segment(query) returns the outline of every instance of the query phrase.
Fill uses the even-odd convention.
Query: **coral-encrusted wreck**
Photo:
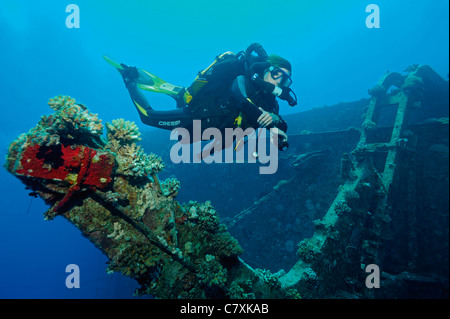
[[[7,170],[22,180],[24,184],[52,207],[44,214],[48,220],[60,214],[72,223],[109,258],[108,272],[117,271],[136,280],[142,285],[137,294],[151,294],[161,298],[185,298],[296,297],[295,291],[291,290],[286,294],[277,283],[277,278],[263,271],[254,271],[238,258],[242,250],[238,243],[227,231],[210,202],[181,204],[174,199],[178,192],[179,182],[175,179],[159,181],[157,173],[164,169],[164,165],[158,156],[145,154],[140,146],[136,145],[141,137],[136,124],[120,119],[107,124],[107,141],[102,138],[103,126],[96,114],[91,114],[85,106],[66,96],[59,96],[48,101],[55,114],[42,117],[37,126],[21,136],[10,145],[6,166]]]

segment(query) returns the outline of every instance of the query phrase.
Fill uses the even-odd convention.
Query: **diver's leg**
[[[152,109],[149,103],[142,92],[138,88],[135,82],[131,82],[126,85],[130,95],[130,96],[138,112],[143,123],[151,126],[168,130],[171,130],[177,127],[182,127],[187,129],[190,131],[192,128],[194,118],[188,110],[187,108],[178,108],[174,110],[166,111],[159,111]]]
[[[143,123],[154,127],[171,130],[177,127],[182,127],[191,131],[193,124],[193,118],[190,112],[185,108],[180,108],[169,111],[157,111],[153,109],[148,101],[137,85],[137,81],[144,81],[144,77],[148,77],[148,81],[152,80],[144,73],[133,67],[129,67],[123,64],[123,70],[119,70],[122,76],[133,103],[135,106]]]
[[[150,91],[159,93],[163,93],[174,98],[177,104],[177,108],[183,108],[187,106],[184,99],[185,88],[168,83],[154,75],[151,74],[146,71],[132,67],[126,66],[125,64],[121,64],[123,69],[118,69],[122,76],[126,85],[131,82],[138,84],[138,88]],[[141,99],[143,96],[141,93]]]

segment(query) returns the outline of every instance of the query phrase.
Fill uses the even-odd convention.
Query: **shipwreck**
[[[48,102],[54,114],[42,117],[37,125],[11,143],[4,167],[22,181],[34,196],[42,198],[51,208],[43,215],[50,220],[60,215],[68,220],[109,258],[107,272],[116,271],[134,279],[141,285],[136,294],[147,294],[162,298],[356,298],[448,297],[448,84],[427,65],[413,65],[402,73],[387,72],[369,92],[371,97],[357,102],[333,106],[333,118],[343,117],[326,131],[297,122],[300,131],[290,133],[290,149],[280,156],[280,172],[257,182],[258,175],[233,164],[214,177],[222,178],[238,172],[249,175],[247,181],[256,185],[249,193],[231,192],[226,187],[218,190],[215,198],[201,202],[189,200],[179,201],[180,180],[172,177],[161,179],[165,173],[183,177],[183,171],[176,166],[165,167],[168,147],[141,140],[141,134],[134,123],[120,119],[105,124],[85,106],[66,96],[57,96]],[[381,288],[368,287],[366,280],[371,264],[380,269]],[[301,121],[296,116],[308,119],[307,111],[286,120]],[[192,170],[212,170],[212,166],[196,165]],[[196,198],[191,188],[183,196]],[[217,187],[205,177],[206,187]],[[228,202],[219,201],[226,191]],[[147,154],[145,148],[161,155]],[[261,242],[267,246],[261,254]],[[228,183],[229,188],[239,187]]]

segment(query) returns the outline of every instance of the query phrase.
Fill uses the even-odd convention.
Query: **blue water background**
[[[255,41],[261,43],[269,53],[279,54],[292,62],[294,83],[292,87],[299,98],[300,106],[292,109],[282,102],[281,114],[288,114],[326,105],[368,97],[367,89],[371,88],[386,71],[402,71],[412,63],[428,64],[447,80],[449,65],[449,24],[448,1],[372,0],[269,1],[265,0],[191,1],[98,1],[74,0],[80,9],[80,29],[68,29],[65,23],[67,1],[3,0],[0,9],[0,106],[0,150],[4,159],[10,142],[34,126],[42,115],[51,113],[46,100],[59,94],[71,95],[106,122],[119,117],[137,122],[143,132],[153,129],[141,124],[118,73],[102,59],[102,54],[108,54],[122,62],[148,70],[175,84],[187,86],[201,69],[210,64],[216,55],[226,51],[239,52]],[[0,298],[129,298],[137,284],[117,274],[108,276],[105,271],[106,258],[67,221],[60,217],[48,222],[41,215],[49,208],[39,199],[31,199],[21,182],[2,168],[0,172]],[[67,264],[76,264],[80,267],[81,285],[80,289],[68,289],[65,285]],[[367,29],[365,22],[367,15],[364,8],[373,2],[380,7],[380,29]],[[174,104],[168,97],[152,95],[148,98],[156,109],[174,109]]]

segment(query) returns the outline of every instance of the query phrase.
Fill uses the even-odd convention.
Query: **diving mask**
[[[279,85],[279,86],[288,88],[292,83],[292,80],[288,73],[279,67],[277,67],[271,66],[268,71],[270,72],[271,76]]]

